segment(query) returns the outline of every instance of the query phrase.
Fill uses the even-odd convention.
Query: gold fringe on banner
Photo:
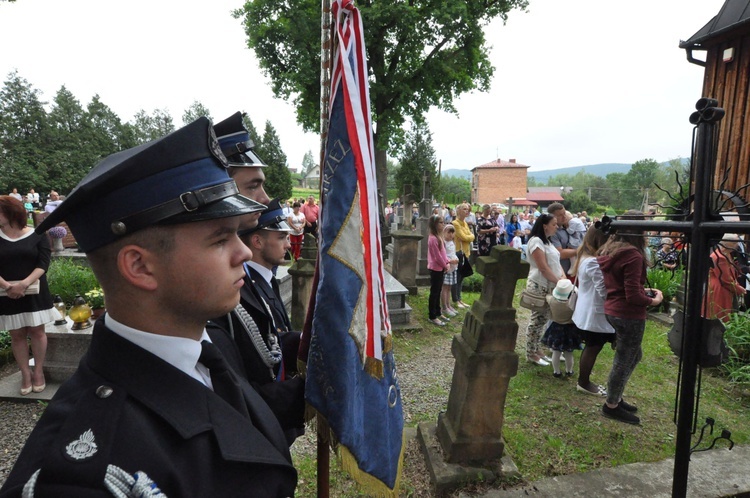
[[[399,458],[397,475],[394,488],[390,488],[379,479],[363,471],[359,468],[356,460],[352,454],[343,445],[339,445],[337,449],[337,456],[342,469],[348,473],[358,484],[363,492],[372,497],[395,498],[399,497],[399,492],[406,442],[402,435],[401,451]]]
[[[338,443],[334,434],[330,429],[326,419],[318,414],[319,423],[317,437],[320,438],[335,451],[341,469],[347,473],[357,484],[362,492],[372,497],[393,498],[398,498],[401,480],[406,443],[406,437],[402,432],[401,451],[399,457],[396,481],[392,489],[377,478],[360,469],[354,455],[345,447]]]

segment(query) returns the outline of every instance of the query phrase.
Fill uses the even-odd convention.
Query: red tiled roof
[[[526,194],[528,200],[532,200],[538,202],[561,202],[565,199],[557,192],[530,192]]]
[[[527,199],[515,199],[514,197],[512,204],[514,206],[537,206],[537,202]]]
[[[475,167],[472,170],[479,168],[529,168],[530,166],[517,163],[515,159],[510,159],[509,161],[505,161],[499,158],[495,160]]]

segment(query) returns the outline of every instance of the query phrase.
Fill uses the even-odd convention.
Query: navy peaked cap
[[[121,237],[156,224],[176,224],[235,216],[264,210],[265,206],[239,194],[236,184],[228,176],[226,159],[221,152],[209,118],[202,117],[190,124],[162,138],[110,155],[97,164],[81,181],[61,205],[37,227],[36,232],[41,234],[51,227],[63,221],[67,222],[82,250],[88,253]]]
[[[265,167],[266,165],[255,153],[253,149],[255,145],[250,138],[249,132],[245,127],[242,118],[243,116],[241,112],[237,112],[228,118],[214,125],[214,130],[219,142],[222,152],[227,158],[230,167]]]
[[[267,209],[261,214],[256,226],[239,232],[240,235],[245,235],[254,233],[260,230],[264,230],[284,232],[292,232],[292,230],[286,222],[287,218],[280,204],[280,199],[276,198],[269,203]]]

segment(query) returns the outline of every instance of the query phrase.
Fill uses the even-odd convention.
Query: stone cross
[[[502,438],[505,402],[510,379],[517,373],[519,359],[515,349],[518,330],[516,311],[512,304],[517,281],[528,276],[529,264],[521,259],[521,253],[507,246],[494,246],[490,255],[477,258],[476,271],[484,276],[482,291],[479,300],[475,301],[464,322],[461,334],[453,337],[452,352],[456,360],[448,402],[447,410],[439,415],[436,429],[420,423],[419,432],[433,479],[440,472],[445,487],[452,476],[455,486],[468,479],[495,480],[497,473],[513,473],[517,470],[509,458],[504,458],[504,442]],[[432,434],[436,434],[445,460],[426,449],[430,446],[423,442]]]

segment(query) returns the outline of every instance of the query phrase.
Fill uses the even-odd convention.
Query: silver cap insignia
[[[76,440],[70,443],[66,447],[66,451],[67,455],[76,460],[82,460],[91,457],[97,452],[98,448],[94,440],[94,435],[90,428],[88,429]]]

